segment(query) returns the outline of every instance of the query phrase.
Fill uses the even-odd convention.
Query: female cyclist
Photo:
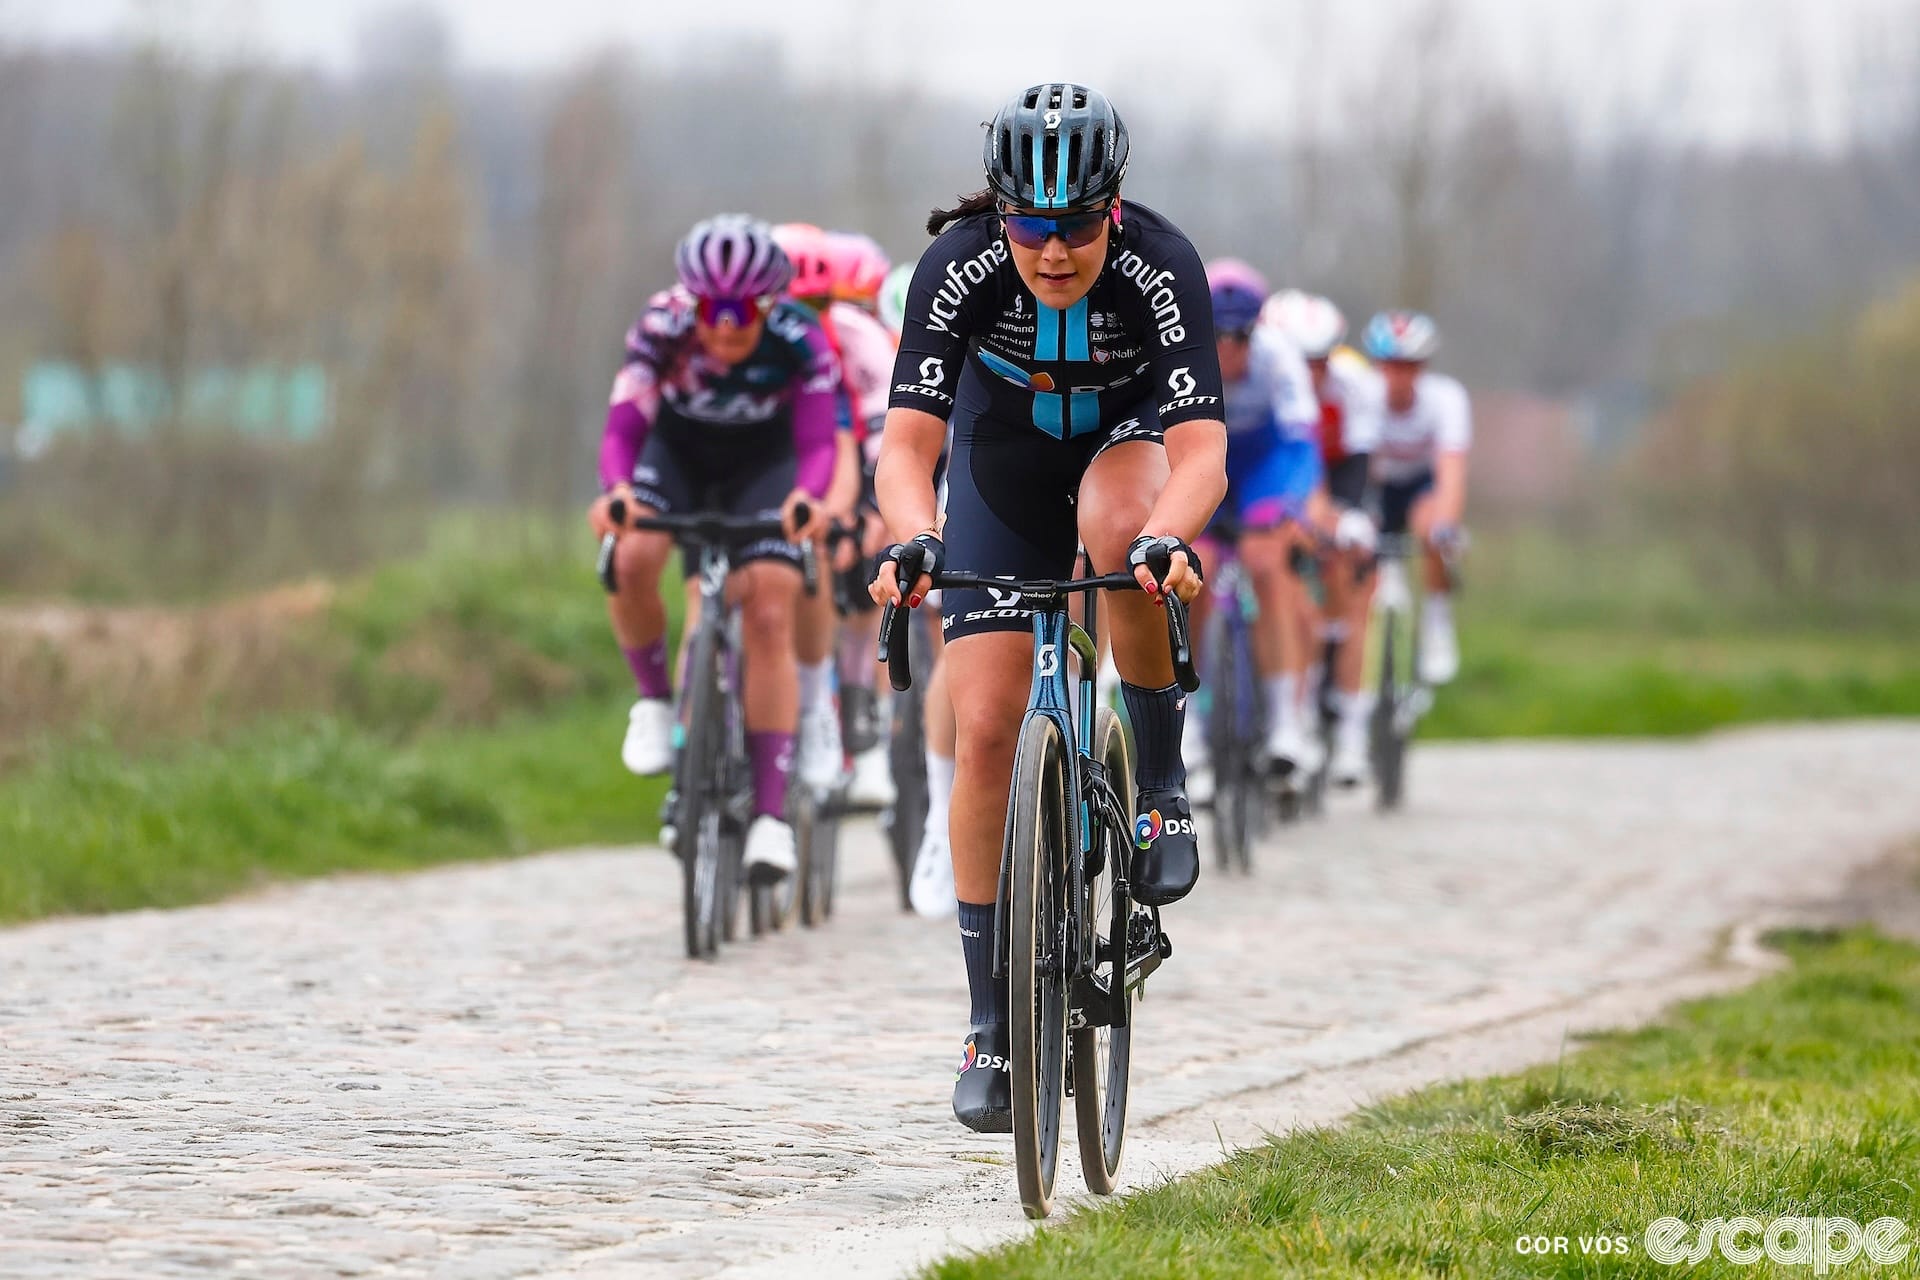
[[[1373,456],[1373,476],[1379,487],[1382,533],[1413,533],[1425,547],[1426,593],[1420,613],[1420,679],[1431,685],[1446,685],[1458,673],[1459,655],[1452,615],[1446,552],[1460,545],[1472,430],[1469,397],[1460,382],[1426,367],[1439,348],[1438,329],[1430,318],[1418,312],[1396,311],[1375,314],[1363,334],[1362,348],[1381,370],[1385,391],[1380,444]]]
[[[722,215],[697,224],[676,249],[679,287],[656,295],[626,336],[627,359],[615,381],[600,454],[602,493],[588,514],[596,534],[619,533],[615,562],[619,589],[609,600],[613,628],[639,688],[622,751],[623,762],[636,774],[658,773],[670,768],[672,719],[660,577],[673,544],[667,534],[620,529],[609,516],[615,497],[642,514],[720,511],[738,515],[781,515],[787,537],[751,543],[737,552],[747,668],[745,713],[755,778],[755,813],[743,855],[750,873],[763,878],[785,876],[796,868],[793,833],[783,816],[799,705],[793,628],[802,585],[800,541],[816,536],[835,461],[839,365],[820,330],[799,307],[778,301],[793,271],[766,224],[742,215]],[[796,505],[806,499],[814,511],[806,526],[795,526]]]
[[[1305,358],[1320,409],[1320,443],[1330,499],[1340,508],[1343,520],[1369,506],[1370,455],[1378,443],[1384,390],[1379,377],[1358,353],[1340,346],[1347,324],[1337,306],[1327,298],[1292,289],[1274,295],[1263,310],[1262,321],[1290,338]],[[1336,786],[1351,787],[1363,783],[1369,770],[1368,723],[1373,700],[1363,681],[1369,594],[1361,588],[1362,555],[1371,539],[1356,546],[1332,549],[1321,555],[1320,568],[1325,595],[1328,633],[1342,636],[1333,674],[1337,715],[1328,774]]]
[[[1305,583],[1290,569],[1293,553],[1316,545],[1309,523],[1331,530],[1334,515],[1325,493],[1318,441],[1319,410],[1304,362],[1288,338],[1258,322],[1269,293],[1264,278],[1243,262],[1222,258],[1207,268],[1225,395],[1225,417],[1228,427],[1229,519],[1223,522],[1237,539],[1240,561],[1253,584],[1260,608],[1252,645],[1267,704],[1267,755],[1282,777],[1306,777],[1319,768],[1319,745],[1304,703],[1317,619]],[[1190,761],[1201,736],[1189,734]],[[1204,611],[1196,620],[1196,632],[1204,622]]]
[[[1173,681],[1160,592],[1189,599],[1201,589],[1200,562],[1190,549],[1226,490],[1222,394],[1204,271],[1188,238],[1154,211],[1118,201],[1128,157],[1128,133],[1105,96],[1081,85],[1054,82],[1027,89],[999,109],[983,146],[988,187],[928,221],[937,238],[914,272],[876,480],[881,511],[896,541],[873,584],[874,599],[918,605],[930,587],[926,574],[946,567],[1026,579],[1068,576],[1081,543],[1095,571],[1133,570],[1145,591],[1111,595],[1106,614],[1138,750],[1139,811],[1161,814],[1160,833],[1135,850],[1129,878],[1138,901],[1167,905],[1190,892],[1200,866],[1179,750],[1185,699]],[[942,610],[957,724],[957,769],[948,824],[973,1024],[953,1098],[957,1118],[981,1132],[1011,1129],[1007,987],[992,978],[992,925],[1015,746],[1032,679],[1031,614],[1013,593],[943,591]],[[954,428],[945,524],[939,525],[934,476],[950,417]],[[1170,569],[1157,581],[1143,562],[1157,548],[1170,552]]]

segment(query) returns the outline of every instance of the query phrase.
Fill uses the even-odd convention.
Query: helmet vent
[[[1068,156],[1064,176],[1068,182],[1087,172],[1081,165],[1083,142],[1083,135],[1079,132],[1074,132],[1069,139]]]
[[[1040,96],[1044,88],[1043,86],[1037,86],[1026,95],[1024,106],[1028,109],[1038,108]]]
[[[1088,159],[1085,172],[1096,173],[1103,168],[1106,156],[1106,140],[1104,128],[1096,127],[1092,132],[1090,142]]]
[[[1048,195],[1052,196],[1063,190],[1067,184],[1068,174],[1062,173],[1059,161],[1059,141],[1058,134],[1050,133],[1046,136],[1043,146],[1043,166],[1048,177],[1046,189]]]
[[[1021,189],[1035,187],[1038,176],[1033,172],[1032,151],[1032,140],[1033,136],[1031,132],[1024,132],[1019,136],[1018,159]]]
[[[1073,95],[1072,107],[1077,110],[1084,110],[1087,106],[1087,96],[1085,90],[1077,87]]]

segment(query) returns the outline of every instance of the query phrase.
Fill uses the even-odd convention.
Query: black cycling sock
[[[978,904],[958,901],[958,917],[971,1000],[970,1020],[973,1027],[1007,1024],[1009,999],[1005,982],[993,977],[993,935],[996,907],[994,903]]]
[[[1137,749],[1136,782],[1141,790],[1183,788],[1187,772],[1180,752],[1187,695],[1175,683],[1160,689],[1148,690],[1123,681],[1121,686],[1124,703],[1134,732]]]

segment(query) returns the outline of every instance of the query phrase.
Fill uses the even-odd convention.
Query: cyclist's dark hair
[[[957,206],[949,210],[936,209],[930,212],[926,225],[929,236],[938,236],[952,223],[971,216],[994,210],[997,202],[994,192],[988,188],[960,198]]]

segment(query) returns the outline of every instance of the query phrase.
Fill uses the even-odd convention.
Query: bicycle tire
[[[683,875],[683,929],[687,955],[693,959],[711,958],[717,950],[723,870],[722,812],[713,780],[720,776],[716,708],[720,694],[717,673],[718,647],[715,629],[703,627],[696,631],[684,678],[688,681],[687,715],[680,784],[683,810],[679,816],[679,852]]]
[[[1397,637],[1399,614],[1390,609],[1381,618],[1381,652],[1377,694],[1369,725],[1376,784],[1376,809],[1383,812],[1396,810],[1402,802],[1406,740],[1399,727],[1400,692],[1397,677]]]
[[[909,689],[893,694],[889,744],[889,761],[896,793],[885,822],[897,876],[902,911],[911,911],[911,880],[929,808],[925,750],[925,691],[933,667],[928,643],[918,643],[909,652],[913,678]]]
[[[804,926],[811,928],[825,924],[832,912],[837,859],[838,822],[827,803],[810,788],[797,785],[792,807],[797,848],[800,855],[798,896],[799,916]]]
[[[1006,852],[1010,883],[1006,932],[1008,940],[1013,1122],[1016,1173],[1023,1209],[1029,1218],[1044,1218],[1050,1210],[1058,1159],[1061,1115],[1064,1102],[1067,998],[1061,924],[1061,866],[1071,827],[1066,808],[1068,756],[1063,732],[1049,716],[1031,715],[1023,725],[1016,756]]]
[[[1094,1194],[1113,1193],[1124,1152],[1129,1091],[1133,1001],[1130,989],[1124,996],[1130,1014],[1125,1026],[1083,1027],[1071,1032],[1071,1057],[1078,1139],[1083,1178]],[[1131,824],[1118,831],[1096,831],[1092,858],[1099,862],[1098,875],[1091,864],[1083,927],[1100,929],[1109,949],[1104,964],[1096,960],[1095,975],[1105,974],[1109,984],[1124,981],[1130,903],[1116,890],[1114,858],[1125,859],[1131,846]],[[1130,747],[1117,713],[1103,706],[1096,713],[1093,743],[1115,795],[1117,813],[1129,819],[1134,810],[1134,778]],[[1103,884],[1109,900],[1101,902]]]
[[[1221,873],[1245,865],[1244,846],[1247,837],[1243,820],[1246,813],[1244,799],[1236,793],[1246,782],[1240,759],[1238,736],[1239,657],[1224,610],[1228,605],[1216,611],[1209,624],[1206,645],[1205,670],[1211,683],[1206,736],[1214,773],[1213,817],[1215,861]]]

